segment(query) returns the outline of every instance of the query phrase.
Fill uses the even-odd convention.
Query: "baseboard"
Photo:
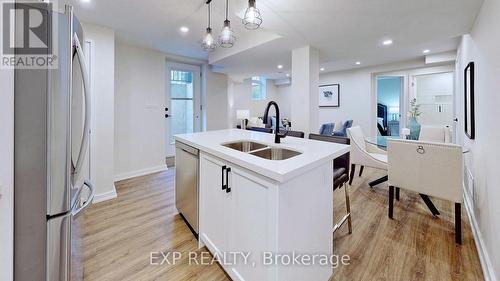
[[[115,175],[115,182],[124,180],[153,173],[160,172],[168,170],[168,169],[167,165],[163,164],[163,165],[147,168],[134,171],[120,174],[119,175]]]
[[[98,203],[116,198],[117,196],[116,189],[114,185],[113,186],[113,190],[105,193],[99,194],[97,194],[94,196],[93,203]]]
[[[467,214],[470,222],[473,235],[475,242],[481,265],[485,281],[497,281],[496,276],[483,239],[477,222],[471,202],[471,199],[468,192],[464,192],[464,203]]]

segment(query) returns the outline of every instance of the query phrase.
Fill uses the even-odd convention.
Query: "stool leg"
[[[349,185],[352,185],[352,182],[354,177],[355,171],[355,166],[356,168],[355,164],[351,164],[351,169],[350,174]]]
[[[394,199],[394,188],[393,186],[389,186],[389,206],[388,215],[390,219],[393,219],[393,215]]]
[[[350,205],[349,186],[345,183],[344,184],[344,188],[346,204],[346,208],[348,219],[348,226],[349,234],[352,234],[352,222],[350,206]]]
[[[461,221],[461,204],[459,203],[455,203],[455,240],[457,244],[462,244]]]
[[[396,191],[395,196],[396,200],[399,201],[400,199],[400,188],[396,187],[395,193]]]

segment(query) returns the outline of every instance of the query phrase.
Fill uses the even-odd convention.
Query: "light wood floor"
[[[356,177],[351,188],[351,206],[353,213],[353,234],[348,235],[346,225],[335,234],[335,254],[351,256],[351,264],[337,268],[332,278],[334,280],[475,280],[483,280],[480,264],[465,211],[463,209],[463,246],[455,245],[452,204],[438,200],[433,200],[442,214],[439,218],[433,218],[417,195],[402,191],[401,200],[395,204],[395,220],[387,219],[387,186],[383,184],[374,189],[368,187],[368,181],[384,175],[366,168],[363,177]],[[216,281],[230,280],[219,266],[188,265],[187,253],[177,265],[150,265],[150,252],[193,251],[197,250],[197,242],[180,216],[176,212],[174,204],[173,169],[167,171],[116,183],[118,199],[93,205],[84,216],[84,272],[86,281],[103,280],[107,281],[120,280],[170,280],[181,281],[185,280]],[[341,217],[345,211],[343,190],[338,190],[335,202],[335,218]]]

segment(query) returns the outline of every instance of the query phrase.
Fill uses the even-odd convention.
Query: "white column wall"
[[[293,80],[291,91],[291,114],[292,130],[304,131],[306,134],[317,131],[318,117],[318,103],[319,63],[319,54],[317,50],[309,46],[306,46],[292,51],[292,82]]]

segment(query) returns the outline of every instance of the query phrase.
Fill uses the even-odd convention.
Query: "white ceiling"
[[[291,62],[291,49],[310,44],[320,51],[320,63],[328,71],[357,67],[354,63],[361,60],[363,66],[388,63],[400,60],[412,59],[423,56],[422,49],[429,49],[434,53],[456,49],[459,36],[469,32],[483,0],[257,0],[257,6],[261,10],[264,23],[261,30],[249,31],[242,27],[240,17],[246,6],[247,0],[230,0],[230,18],[238,40],[232,49],[219,49],[209,57],[200,49],[200,41],[207,24],[207,20],[205,0],[90,0],[90,4],[84,4],[77,0],[60,0],[59,3],[70,3],[75,6],[75,12],[81,20],[113,28],[118,39],[135,44],[160,50],[169,53],[203,59],[208,59],[217,71],[237,75],[250,75],[263,74],[277,77],[290,70]],[[215,33],[219,32],[224,16],[224,0],[212,0],[212,26]],[[190,28],[189,33],[184,35],[179,32],[179,27],[184,25]],[[390,46],[382,46],[382,40],[391,38],[395,43]],[[283,64],[282,74],[278,74],[277,64]],[[261,37],[267,38],[261,42],[257,39]]]

